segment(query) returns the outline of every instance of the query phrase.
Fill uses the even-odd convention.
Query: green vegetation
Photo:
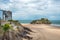
[[[46,18],[42,18],[39,20],[34,20],[30,23],[33,24],[51,24],[50,20],[49,20]]]
[[[7,20],[11,23],[14,22],[18,22],[18,20]]]
[[[19,23],[19,21],[17,20],[7,20],[11,23]]]
[[[2,26],[3,33],[2,40],[5,40],[6,37],[6,40],[9,40],[9,37],[7,37],[7,34],[10,35],[8,34],[10,29],[12,29],[12,26],[10,24],[6,24]]]
[[[18,20],[9,20],[7,21],[14,22],[18,22]]]
[[[2,28],[4,31],[5,32],[9,30],[10,29],[12,29],[12,26],[10,24],[6,24],[2,26]]]

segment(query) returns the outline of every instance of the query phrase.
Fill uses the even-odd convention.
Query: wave
[[[50,24],[53,26],[59,26],[60,28],[60,24]]]

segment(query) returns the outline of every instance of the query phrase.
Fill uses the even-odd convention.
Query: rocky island
[[[33,24],[51,24],[50,20],[49,20],[46,18],[42,18],[38,20],[34,20],[30,23]]]

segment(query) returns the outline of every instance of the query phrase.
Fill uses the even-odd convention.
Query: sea
[[[50,25],[56,26],[60,26],[60,20],[49,20],[53,23]],[[20,20],[18,21],[22,24],[29,24],[33,21],[31,20]]]

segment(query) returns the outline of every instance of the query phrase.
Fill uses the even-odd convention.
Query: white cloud
[[[39,9],[43,9],[48,6],[46,5],[48,4],[45,4],[49,2],[46,0],[41,1],[43,0],[10,0],[10,3],[5,4],[5,10],[6,9],[8,9],[8,7],[10,8],[15,8],[19,10],[20,8],[25,7],[28,9],[29,8],[31,8],[35,10],[36,8],[36,10]],[[4,10],[4,7],[2,7],[3,8]],[[2,4],[1,6],[3,6]],[[31,2],[32,2],[32,3],[31,4]],[[35,2],[35,3],[34,4],[34,2]],[[11,6],[12,6],[13,7],[11,7]],[[6,7],[6,6],[7,6],[7,7]]]
[[[14,0],[9,0],[10,2],[14,2]]]
[[[49,16],[50,20],[58,20],[58,16],[54,16],[53,14],[53,16]]]
[[[60,6],[59,5],[57,6],[52,3],[52,0],[10,0],[10,2],[6,4],[2,3],[0,3],[0,8],[6,10],[12,10],[13,11],[13,15],[14,19],[15,17],[19,18],[18,17],[22,18],[20,17],[24,18],[25,16],[25,19],[29,17],[29,13],[31,15],[44,15],[42,16],[46,15],[46,16],[50,14],[50,15],[53,14],[57,14],[55,13],[60,12],[59,9],[60,11]],[[18,12],[17,13],[17,11],[18,11]],[[16,16],[17,15],[19,16]]]
[[[6,8],[6,10],[10,8],[8,5],[2,4],[1,3],[0,8],[5,10]]]
[[[27,15],[30,15],[24,12],[17,11],[16,13],[13,13],[13,19],[18,19],[25,20],[29,18],[29,16]]]
[[[49,18],[56,18],[56,16],[52,16]]]

